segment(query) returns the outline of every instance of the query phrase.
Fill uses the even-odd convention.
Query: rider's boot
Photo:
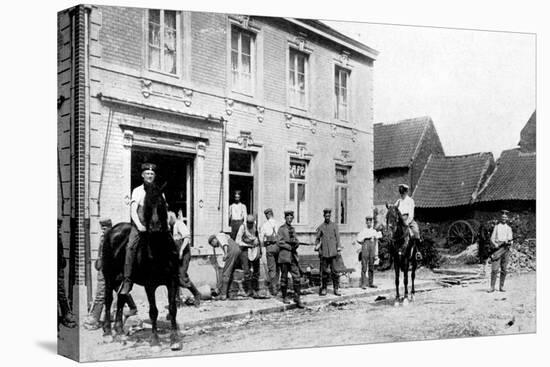
[[[127,248],[126,251],[125,261],[124,268],[124,280],[121,287],[120,294],[123,295],[127,295],[130,293],[133,284],[130,278],[132,274],[134,258],[134,252],[132,248]]]

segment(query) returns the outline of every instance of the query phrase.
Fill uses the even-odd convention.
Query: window
[[[175,11],[150,9],[148,12],[148,65],[149,69],[171,74],[177,74],[178,42],[179,35],[177,23],[178,13]]]
[[[337,119],[347,121],[349,116],[348,115],[349,89],[349,71],[345,69],[339,67],[335,67],[335,112],[334,117]]]
[[[290,160],[289,183],[289,201],[290,207],[295,211],[295,224],[304,224],[307,218],[306,197],[306,174],[307,162],[302,160]]]
[[[291,48],[289,54],[289,91],[290,105],[295,107],[306,108],[306,71],[307,55]]]
[[[253,93],[255,61],[254,56],[254,35],[251,33],[237,27],[233,26],[231,30],[231,62],[232,86],[235,91],[244,93],[250,95]]]
[[[348,220],[348,178],[349,170],[346,168],[337,167],[336,170],[335,200],[335,219],[336,223],[341,224],[347,224]]]
[[[248,214],[254,214],[254,161],[254,154],[251,152],[235,149],[229,149],[229,194],[227,208],[234,200],[234,195],[235,191],[240,191],[240,201],[246,206]]]

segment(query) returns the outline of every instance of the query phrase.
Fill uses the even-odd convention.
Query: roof
[[[487,173],[494,165],[494,159],[492,153],[477,153],[468,155],[454,156],[430,156],[412,196],[415,202],[415,206],[421,208],[439,208],[460,206],[472,203],[481,187],[483,180]]]
[[[529,119],[525,125],[522,129],[520,135],[520,141],[518,144],[523,152],[529,151],[534,152],[536,149],[536,111],[534,111]]]
[[[416,152],[428,127],[433,123],[429,116],[421,117],[403,120],[394,123],[386,124],[378,123],[373,125],[374,143],[374,170],[390,168],[409,167],[413,160]]]
[[[536,200],[536,152],[522,152],[517,148],[509,150],[503,151],[497,162],[496,168],[485,184],[477,199],[478,202],[484,202],[502,200]]]
[[[283,18],[286,20],[310,31],[324,38],[340,44],[348,48],[373,60],[375,60],[380,52],[338,31],[324,23],[318,20],[309,19]]]

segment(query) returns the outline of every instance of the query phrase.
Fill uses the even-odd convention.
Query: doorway
[[[193,216],[193,207],[192,209],[193,192],[192,188],[193,156],[186,154],[177,152],[157,150],[149,148],[132,147],[131,160],[131,186],[132,190],[143,183],[141,176],[141,165],[144,163],[152,163],[157,166],[155,182],[161,187],[164,186],[163,191],[170,211],[172,211],[177,215],[180,210],[182,217],[192,234]]]

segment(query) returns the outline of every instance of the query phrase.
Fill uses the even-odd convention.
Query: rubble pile
[[[510,250],[509,256],[508,267],[508,271],[513,272],[532,271],[536,270],[536,239],[528,239],[521,242],[514,242]]]

